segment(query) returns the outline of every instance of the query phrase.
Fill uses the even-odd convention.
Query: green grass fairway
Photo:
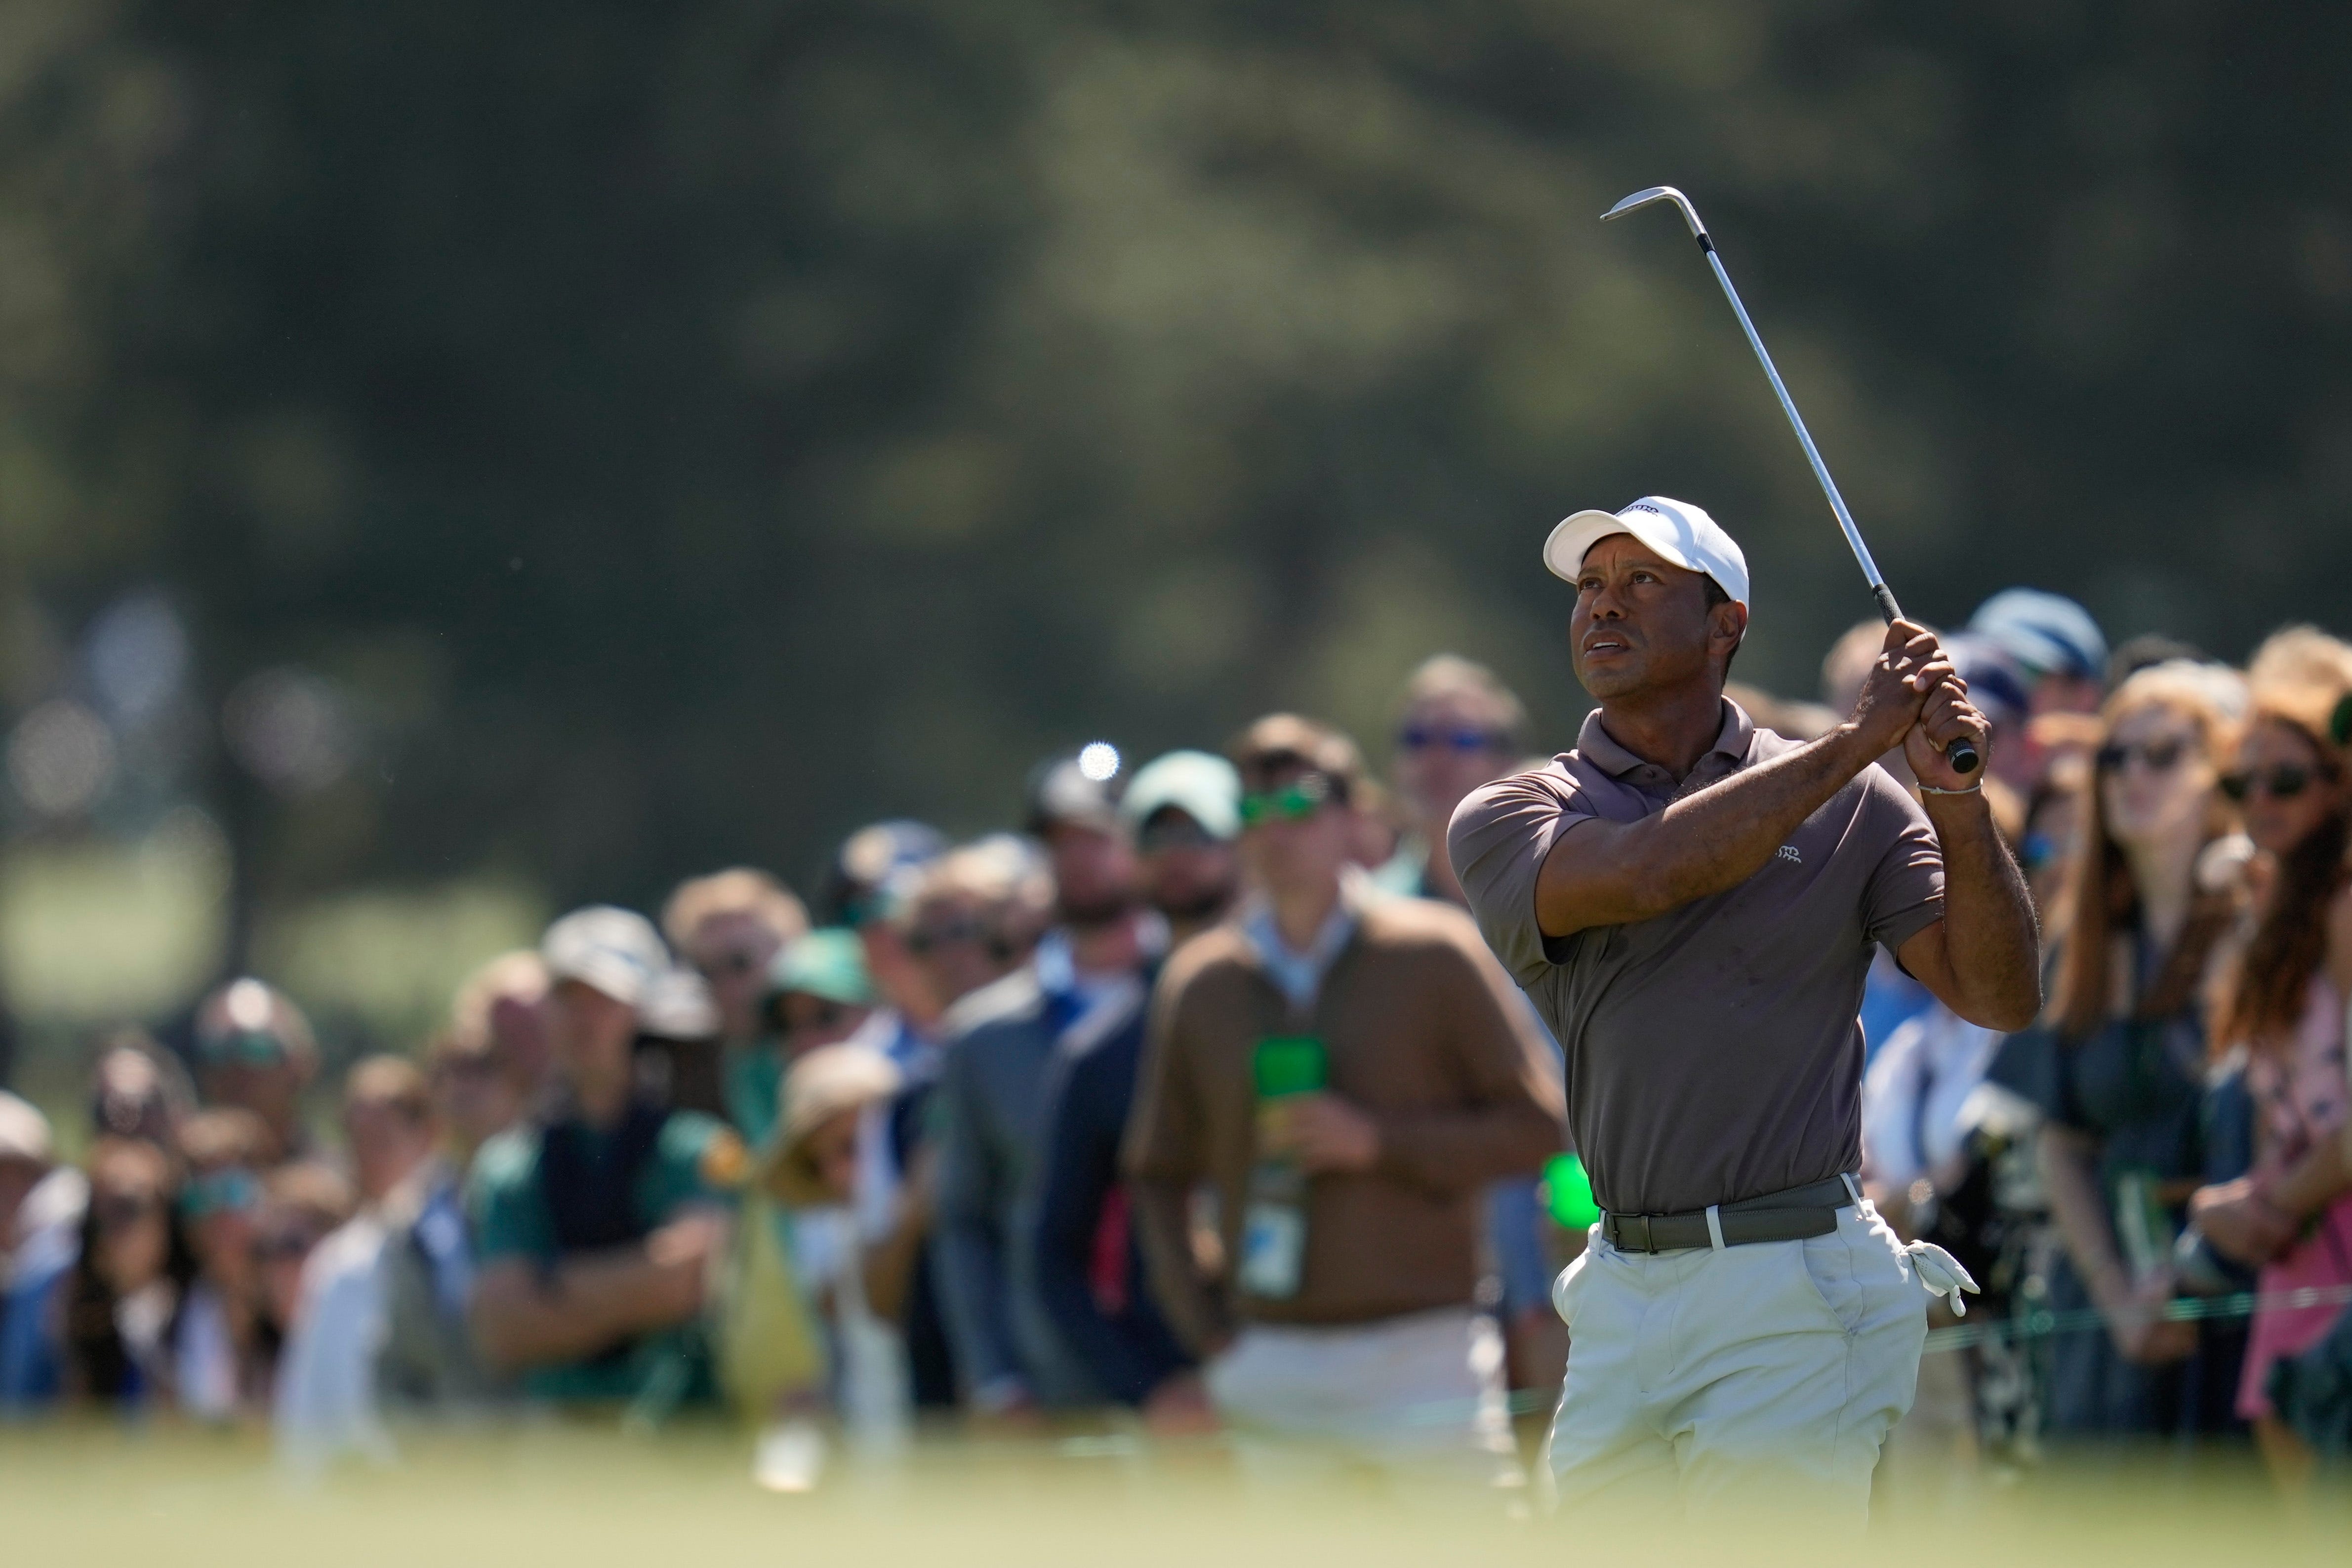
[[[415,1443],[396,1468],[342,1471],[321,1484],[298,1485],[277,1471],[257,1436],[78,1427],[0,1431],[0,1537],[6,1563],[49,1568],[467,1568],[717,1567],[741,1563],[950,1564],[955,1568],[1279,1568],[1618,1563],[1912,1562],[2008,1567],[2261,1562],[2268,1568],[2344,1563],[2347,1511],[2331,1497],[2299,1511],[2281,1503],[2247,1468],[2169,1466],[2039,1476],[2019,1488],[1960,1490],[1928,1503],[1882,1507],[1871,1542],[1842,1553],[1793,1522],[1716,1533],[1623,1517],[1532,1518],[1516,1497],[1420,1512],[1377,1496],[1323,1492],[1277,1498],[1243,1494],[1214,1449],[1147,1458],[1131,1443],[924,1444],[892,1468],[839,1465],[814,1495],[770,1496],[749,1483],[749,1442],[718,1431],[646,1438],[555,1426]]]

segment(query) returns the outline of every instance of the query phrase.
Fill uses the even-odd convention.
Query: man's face
[[[550,992],[550,1032],[557,1069],[568,1078],[625,1076],[637,1024],[635,1008],[578,979],[564,979]]]
[[[1355,861],[1361,840],[1358,816],[1352,808],[1327,797],[1319,806],[1302,817],[1276,810],[1243,831],[1242,854],[1256,882],[1277,899],[1287,894],[1313,894],[1336,886],[1345,868]],[[1264,776],[1259,793],[1279,799],[1294,787],[1320,777],[1305,768],[1290,768]]]
[[[1239,876],[1239,857],[1235,844],[1216,839],[1186,811],[1169,805],[1157,811],[1142,825],[1138,841],[1146,900],[1165,916],[1177,921],[1204,920],[1218,914],[1234,901]]]
[[[926,897],[910,913],[901,941],[922,971],[929,989],[944,1007],[1001,977],[1007,968],[991,926],[988,911],[978,899],[954,894]]]
[[[1444,825],[1461,800],[1473,789],[1508,772],[1517,759],[1509,737],[1467,693],[1448,695],[1412,706],[1399,727],[1393,771],[1399,788],[1422,822]]]
[[[92,1175],[91,1218],[97,1246],[92,1263],[100,1277],[118,1296],[130,1295],[162,1276],[170,1256],[170,1207],[160,1166],[142,1158],[118,1156]]]
[[[1078,822],[1055,824],[1046,837],[1060,915],[1064,923],[1083,927],[1107,925],[1130,910],[1139,899],[1139,867],[1134,849],[1125,836],[1114,829]]]
[[[306,1075],[289,1053],[282,1050],[266,1058],[249,1035],[233,1051],[205,1060],[202,1069],[202,1084],[205,1099],[211,1104],[251,1110],[277,1134],[298,1121],[299,1100]]]
[[[755,914],[738,911],[713,915],[701,921],[687,936],[682,956],[707,981],[720,1018],[722,1031],[728,1040],[750,1040],[760,1032],[757,1016],[767,972],[782,944],[780,934]]]
[[[363,1201],[375,1202],[395,1186],[430,1154],[433,1130],[394,1101],[372,1097],[347,1103],[343,1115],[344,1131],[352,1153],[352,1173]]]
[[[252,1243],[256,1306],[274,1328],[283,1331],[292,1325],[299,1301],[303,1264],[328,1231],[322,1218],[295,1208],[272,1204],[265,1207],[257,1220]]]
[[[436,1062],[431,1082],[437,1119],[465,1149],[475,1149],[519,1119],[522,1112],[524,1097],[512,1069],[495,1048],[451,1052]]]
[[[1602,699],[1676,686],[1706,676],[1712,664],[1727,659],[1747,622],[1744,610],[1733,603],[1709,607],[1704,576],[1672,565],[1628,534],[1601,538],[1587,554],[1576,583],[1577,597],[1570,625],[1571,652],[1576,676],[1591,695]]]

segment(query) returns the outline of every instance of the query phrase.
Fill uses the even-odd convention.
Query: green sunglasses
[[[1321,774],[1307,774],[1276,790],[1244,794],[1239,802],[1239,817],[1244,826],[1255,826],[1270,821],[1299,821],[1312,816],[1334,797],[1329,779]]]

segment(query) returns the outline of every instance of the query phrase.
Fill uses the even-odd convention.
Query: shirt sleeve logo
[[[1798,865],[1802,865],[1801,854],[1794,844],[1783,844],[1776,851],[1776,858]]]

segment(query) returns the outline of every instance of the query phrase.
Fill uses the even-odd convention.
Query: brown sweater
[[[1219,1347],[1241,1322],[1348,1324],[1473,1301],[1477,1278],[1483,1188],[1500,1177],[1533,1174],[1563,1143],[1563,1094],[1553,1051],[1467,916],[1451,906],[1411,898],[1368,903],[1355,932],[1328,969],[1310,1016],[1298,1016],[1265,972],[1254,944],[1234,926],[1198,936],[1171,957],[1160,979],[1124,1152],[1139,1234],[1161,1306],[1196,1353]],[[1361,1175],[1321,1175],[1307,1184],[1306,1243],[1299,1291],[1284,1301],[1252,1298],[1200,1273],[1187,1240],[1189,1196],[1203,1181],[1215,1190],[1226,1259],[1236,1258],[1258,1119],[1251,1061],[1259,1040],[1307,1033],[1326,1042],[1330,1091],[1372,1116],[1381,1130],[1378,1167]]]

